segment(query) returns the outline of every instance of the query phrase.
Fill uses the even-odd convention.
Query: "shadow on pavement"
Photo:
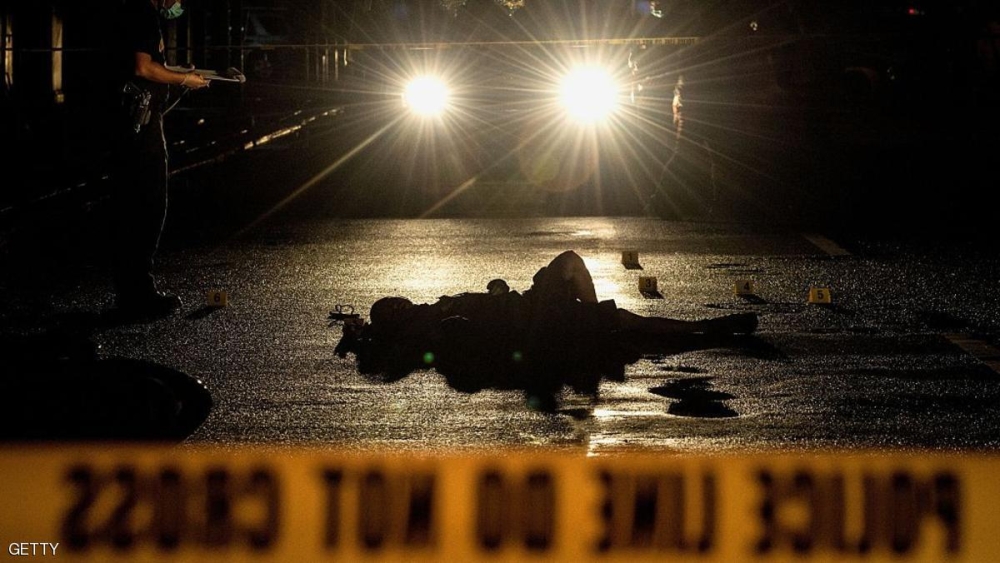
[[[463,393],[474,393],[487,389],[522,390],[530,408],[551,413],[558,412],[557,395],[567,386],[575,393],[598,398],[599,385],[603,380],[624,382],[626,366],[650,356],[663,357],[697,350],[727,348],[759,358],[781,360],[784,356],[771,345],[754,336],[730,336],[686,335],[665,339],[622,337],[549,344],[524,351],[471,334],[457,334],[432,352],[401,342],[363,346],[355,350],[358,371],[370,379],[385,383],[397,381],[418,370],[435,369],[452,388]]]
[[[668,407],[668,413],[678,416],[706,418],[728,418],[737,417],[738,413],[726,405],[724,401],[737,398],[732,394],[712,389],[712,377],[695,377],[697,378],[679,379],[673,380],[664,385],[648,389],[653,394],[677,400]]]

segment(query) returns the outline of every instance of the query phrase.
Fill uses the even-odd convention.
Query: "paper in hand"
[[[166,68],[172,71],[182,73],[196,73],[200,75],[207,81],[215,81],[245,84],[246,78],[242,72],[235,68],[231,67],[225,71],[221,72],[212,70],[198,69],[191,67],[171,66],[167,65]]]

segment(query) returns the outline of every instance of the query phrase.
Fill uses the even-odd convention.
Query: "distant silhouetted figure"
[[[119,57],[122,73],[122,111],[116,126],[118,135],[113,197],[114,229],[114,279],[117,307],[129,317],[155,317],[169,314],[180,306],[179,297],[158,291],[152,270],[166,213],[168,174],[167,152],[163,129],[163,117],[167,104],[169,84],[196,90],[208,86],[208,82],[197,73],[178,73],[166,68],[165,49],[159,19],[173,19],[182,13],[181,0],[126,0],[122,5],[119,38]]]
[[[531,395],[550,397],[566,382],[578,391],[595,392],[602,375],[621,379],[625,364],[637,360],[636,348],[650,347],[672,351],[697,348],[726,337],[755,332],[758,322],[756,313],[735,314],[709,320],[691,321],[641,316],[617,307],[613,300],[598,301],[592,278],[581,257],[571,251],[562,253],[535,274],[532,287],[523,294],[510,290],[503,280],[491,281],[487,293],[471,293],[441,297],[436,303],[418,305],[402,297],[385,297],[372,304],[369,324],[359,327],[347,327],[336,352],[342,357],[353,351],[357,355],[360,372],[401,377],[420,367],[433,367],[445,375],[452,387],[469,392],[488,387],[525,389]]]

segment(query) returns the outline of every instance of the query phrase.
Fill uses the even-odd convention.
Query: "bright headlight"
[[[616,110],[618,105],[619,87],[607,71],[597,68],[579,68],[566,75],[561,83],[560,92],[561,101],[568,112],[574,119],[584,123],[592,123],[605,118]]]
[[[411,81],[406,87],[403,93],[403,99],[406,106],[419,115],[428,116],[440,115],[448,106],[450,94],[445,84],[439,79],[429,76],[422,76]]]

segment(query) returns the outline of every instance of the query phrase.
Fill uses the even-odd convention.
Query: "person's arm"
[[[196,73],[180,73],[169,70],[163,65],[152,60],[152,56],[145,52],[137,51],[135,55],[135,63],[134,72],[137,77],[143,78],[152,82],[184,86],[193,89],[198,89],[209,86],[209,82]]]

